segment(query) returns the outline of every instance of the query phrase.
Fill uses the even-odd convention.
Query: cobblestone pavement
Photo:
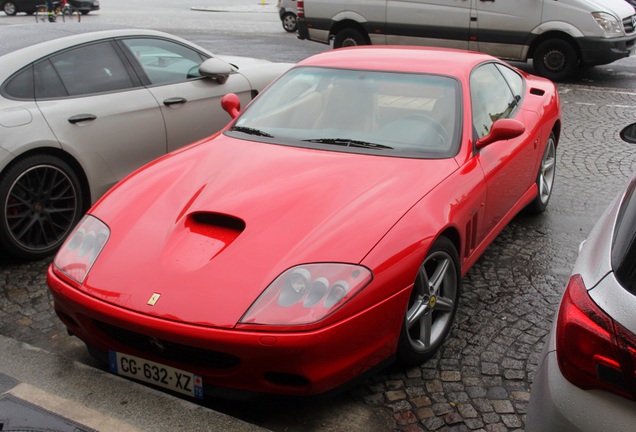
[[[622,142],[618,135],[621,128],[636,120],[636,94],[569,84],[560,86],[563,108],[563,130],[557,153],[557,177],[554,194],[547,212],[539,217],[520,215],[500,235],[464,279],[459,311],[449,338],[435,357],[419,367],[406,370],[392,367],[376,375],[347,393],[346,398],[362,403],[392,420],[395,431],[523,431],[531,384],[545,336],[576,257],[578,244],[583,240],[602,211],[631,175],[636,165],[636,147]],[[52,312],[51,299],[45,286],[45,270],[49,260],[30,263],[11,262],[5,258],[0,264],[0,333],[45,349],[91,364],[82,344],[68,336]],[[271,420],[257,419],[274,430],[295,430]],[[322,425],[313,430],[337,430],[337,427]]]

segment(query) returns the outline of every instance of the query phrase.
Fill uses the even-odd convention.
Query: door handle
[[[187,99],[180,97],[174,97],[166,99],[163,102],[164,105],[169,106],[179,104],[183,104],[187,102]]]
[[[74,124],[81,122],[89,121],[93,121],[98,117],[92,114],[77,114],[79,115],[75,115],[68,118],[69,123]]]

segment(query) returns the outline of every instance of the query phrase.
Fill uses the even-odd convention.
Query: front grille
[[[138,333],[117,327],[101,322],[95,322],[99,329],[111,338],[135,350],[150,354],[152,356],[158,356],[164,359],[190,365],[211,368],[228,368],[239,364],[240,360],[235,356],[229,354],[176,343],[143,335]]]
[[[624,19],[623,22],[624,29],[627,34],[630,34],[634,32],[636,27],[636,15],[634,15]]]

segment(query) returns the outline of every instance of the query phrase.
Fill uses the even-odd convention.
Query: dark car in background
[[[46,0],[0,0],[0,5],[5,14],[11,16],[15,15],[20,12],[31,14],[35,12],[37,6],[46,3]],[[99,10],[100,8],[99,0],[69,0],[69,3],[75,7],[83,14],[87,14],[91,11]]]

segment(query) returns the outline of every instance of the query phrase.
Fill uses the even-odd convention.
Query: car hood
[[[125,308],[171,320],[216,327],[233,327],[264,289],[283,271],[297,264],[316,262],[337,262],[358,263],[415,203],[458,167],[455,160],[427,160],[366,155],[302,148],[240,140],[221,135],[211,141],[200,143],[167,156],[145,167],[110,191],[90,212],[111,227],[110,238],[81,289],[93,296]],[[161,296],[154,306],[146,304],[155,292]]]

